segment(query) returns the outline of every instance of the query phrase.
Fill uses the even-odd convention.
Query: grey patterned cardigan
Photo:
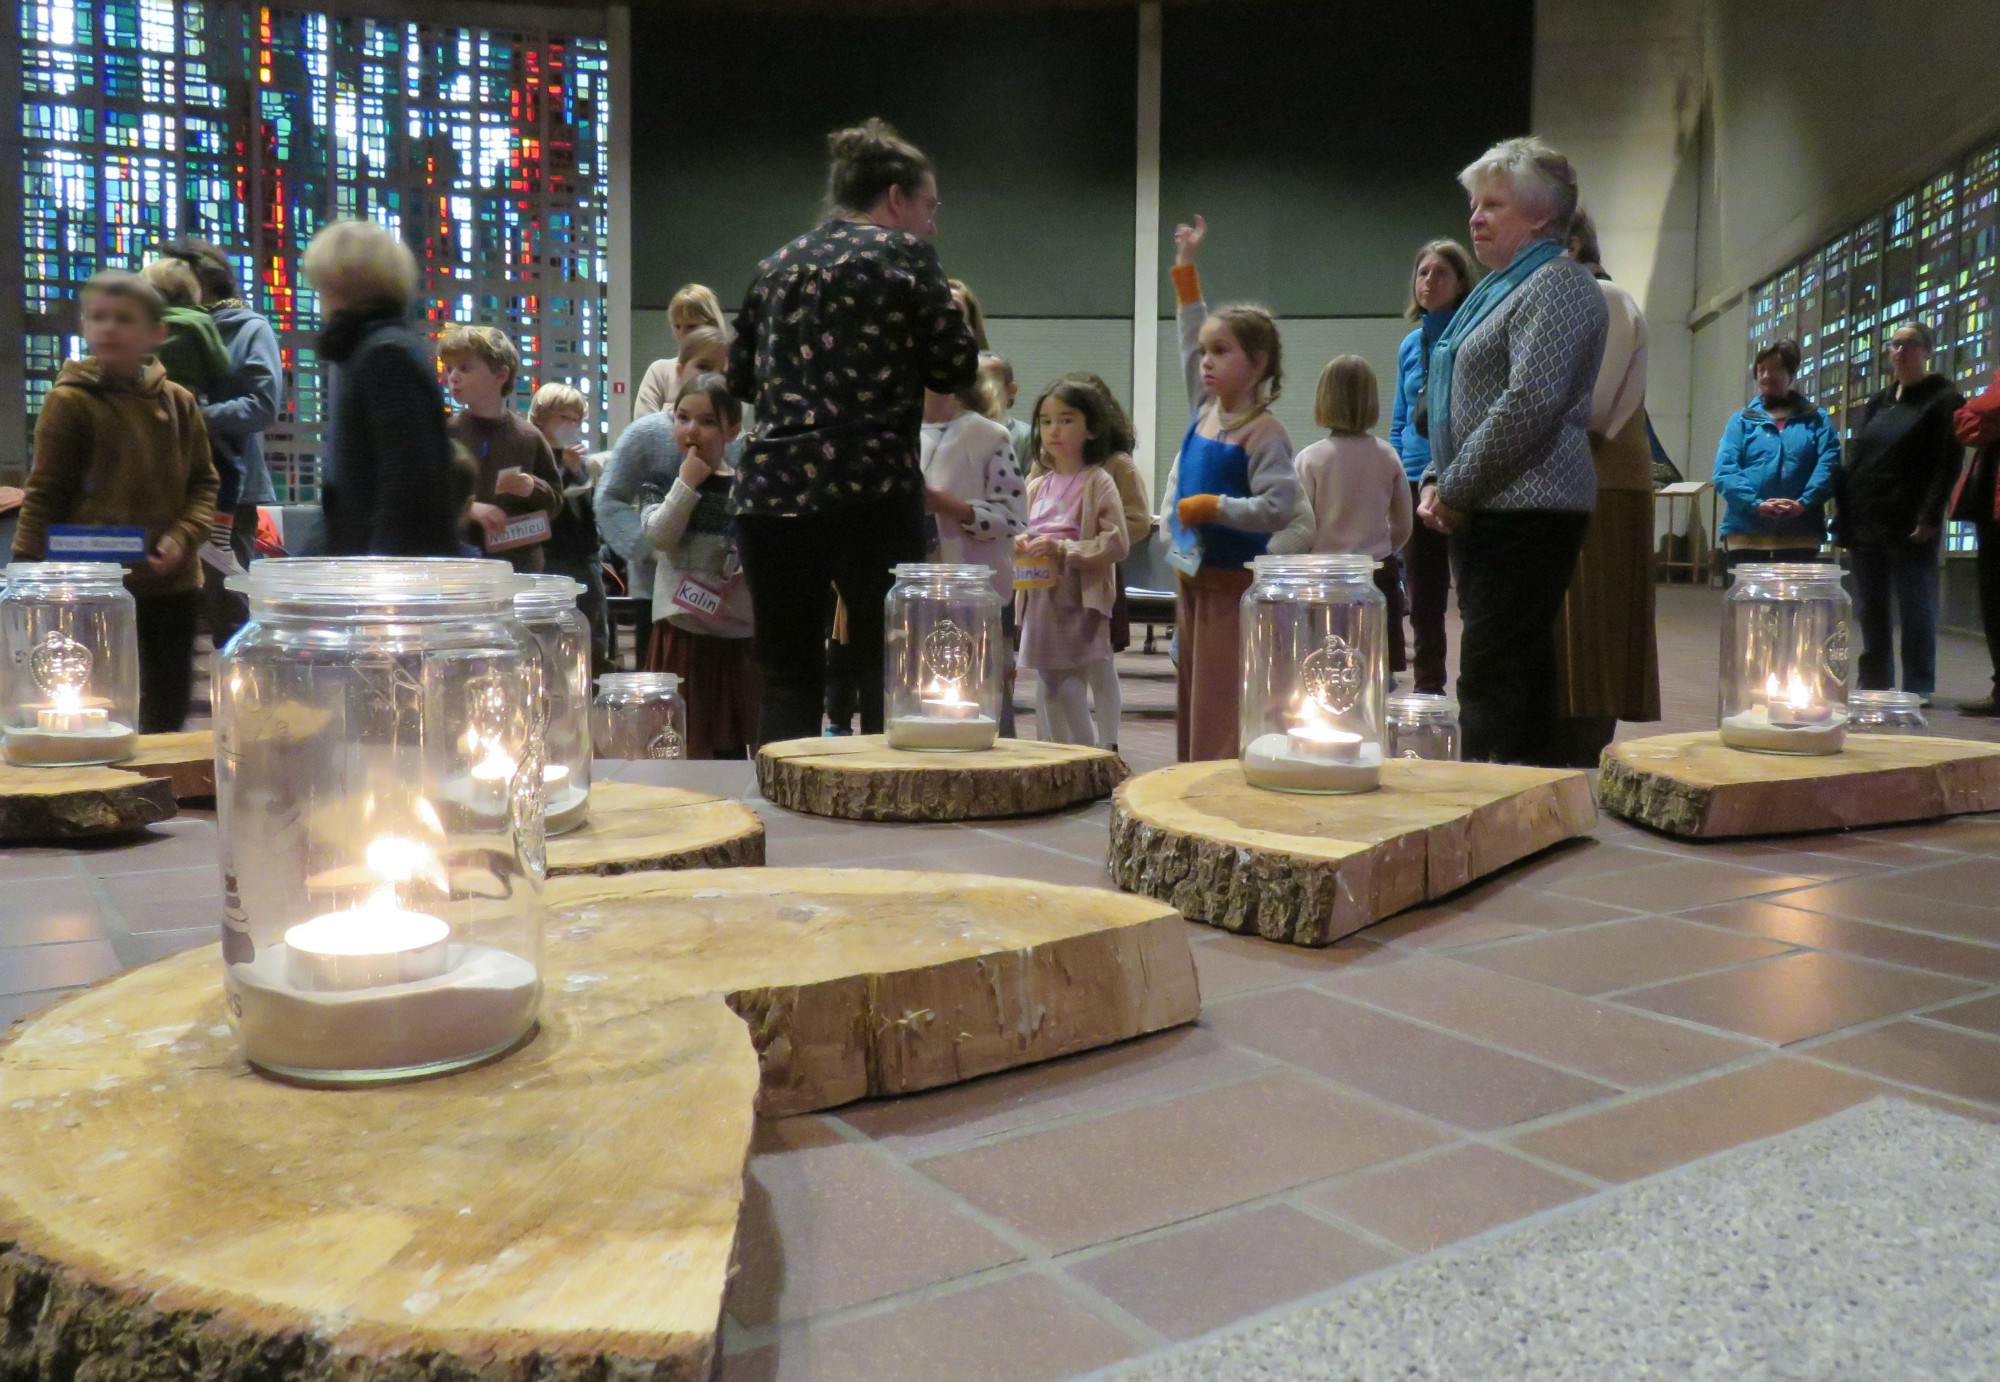
[[[1590,511],[1595,508],[1596,482],[1586,429],[1609,322],[1602,293],[1589,269],[1563,255],[1532,273],[1458,348],[1447,424],[1431,433],[1433,457],[1424,482],[1436,482],[1443,502],[1457,511]]]

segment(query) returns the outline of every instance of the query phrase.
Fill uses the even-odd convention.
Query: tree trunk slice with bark
[[[1192,1021],[1199,1015],[1199,994],[1185,927],[1170,907],[1105,891],[968,875],[862,870],[758,869],[569,878],[550,883],[549,982],[591,982],[599,999],[638,1010],[689,994],[721,993],[748,1024],[764,1070],[758,1111],[771,1116],[828,1108],[866,1097],[913,1092],[1088,1049]]]
[[[216,794],[215,769],[215,743],[212,731],[202,730],[167,734],[141,735],[138,740],[138,753],[115,766],[151,778],[163,778],[170,781],[176,801],[212,800]]]
[[[978,752],[925,752],[891,749],[883,735],[791,740],[767,745],[756,756],[757,775],[763,796],[774,804],[813,815],[855,820],[934,822],[1046,814],[1107,796],[1129,773],[1115,751],[1029,740],[998,739],[992,749]]]
[[[1383,765],[1380,790],[1350,795],[1304,795],[1250,786],[1236,761],[1186,763],[1136,777],[1119,789],[1113,799],[1109,867],[1120,888],[1171,903],[1190,920],[1304,946],[1323,946],[1421,902],[1443,896],[1532,853],[1591,830],[1597,819],[1585,773],[1489,764],[1391,759]]]
[[[1944,738],[1848,733],[1842,752],[1824,757],[1759,753],[1729,748],[1714,730],[1615,742],[1604,751],[1596,791],[1604,810],[1671,835],[1707,839],[1837,830],[2000,809],[2000,744]]]
[[[551,877],[580,874],[605,876],[640,871],[763,865],[765,857],[765,831],[755,812],[740,802],[682,788],[602,781],[592,784],[588,818],[583,826],[547,841],[547,873]]]
[[[61,841],[124,834],[175,816],[177,810],[172,784],[113,767],[34,768],[0,764],[0,845]]]
[[[219,952],[210,946],[110,980],[17,1029],[0,1057],[0,1376],[412,1382],[418,1378],[536,1382],[647,1378],[702,1382],[711,1377],[751,1135],[758,1066],[740,1021],[711,995],[616,1010],[590,988],[550,984],[537,1034],[502,1060],[440,1079],[338,1092],[302,1089],[250,1074],[225,1019]]]

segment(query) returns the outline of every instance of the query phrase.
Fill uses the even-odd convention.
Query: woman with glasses
[[[1939,539],[1947,503],[1962,465],[1963,449],[1953,432],[1953,414],[1964,402],[1946,376],[1928,370],[1935,339],[1927,326],[1913,319],[1896,326],[1889,343],[1890,385],[1868,401],[1837,476],[1835,537],[1850,553],[1856,611],[1862,637],[1857,686],[1872,690],[1896,690],[1895,625],[1901,624],[1902,691],[1918,694],[1927,706],[1934,691]]]

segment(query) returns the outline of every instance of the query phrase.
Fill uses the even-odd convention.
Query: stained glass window
[[[27,351],[24,377],[28,426],[62,361],[78,351],[72,302],[79,283],[102,267],[134,267],[162,240],[186,234],[218,242],[232,255],[247,294],[277,329],[286,375],[286,411],[265,438],[274,476],[286,498],[314,495],[323,428],[320,372],[314,350],[319,308],[299,269],[306,243],[328,219],[366,215],[397,231],[411,246],[425,275],[423,315],[436,326],[454,318],[498,325],[514,336],[523,358],[521,401],[543,382],[570,382],[596,401],[593,422],[603,427],[608,379],[604,322],[609,190],[609,47],[602,35],[575,32],[592,21],[558,14],[539,28],[492,29],[193,0],[23,0],[22,112]]]
[[[1914,316],[1929,325],[1938,339],[1932,367],[1951,376],[1967,396],[1983,388],[2000,365],[2000,327],[1993,308],[2000,291],[2000,144],[1975,152],[1960,165],[1943,171],[1865,221],[1750,291],[1751,350],[1785,336],[1799,340],[1805,356],[1798,387],[1827,410],[1844,433],[1850,431],[1867,399],[1887,384],[1886,336],[1896,322]],[[1975,544],[1969,525],[1953,523],[1947,534],[1947,550],[1970,550]]]

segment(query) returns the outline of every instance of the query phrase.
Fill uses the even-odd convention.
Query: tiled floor
[[[1539,856],[1482,885],[1317,952],[1189,927],[1206,1003],[1198,1026],[963,1086],[761,1128],[726,1332],[728,1382],[804,1379],[1055,1379],[1083,1374],[1476,1234],[1895,1091],[2000,1121],[2000,819],[1982,818],[1834,836],[1689,847],[1607,819],[1592,838]],[[194,816],[135,846],[0,853],[1,1020],[139,961],[213,937],[213,823]],[[845,825],[767,810],[770,863],[973,869],[1103,886],[1104,805],[1048,820],[927,828]],[[1715,594],[1663,591],[1662,645],[1670,728],[1693,728],[1712,715]],[[1123,750],[1143,770],[1171,757],[1170,667],[1129,656]],[[1947,700],[1982,691],[1979,649],[1950,639],[1943,654]],[[748,791],[742,765],[674,765],[676,779],[715,790]],[[1938,731],[1995,738],[1995,727],[1938,711]]]

